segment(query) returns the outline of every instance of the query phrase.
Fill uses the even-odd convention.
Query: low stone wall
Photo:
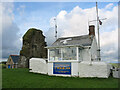
[[[113,69],[112,74],[113,72],[113,77],[116,78],[120,78],[120,69],[116,70],[118,69]]]
[[[108,78],[110,74],[110,68],[112,67],[104,62],[81,62],[80,64],[79,62],[79,67],[78,71],[79,73],[79,77],[95,77],[104,78]]]
[[[47,63],[45,59],[39,58],[32,58],[29,60],[30,66],[29,65],[30,72],[45,74],[59,76],[71,76],[75,77],[73,76],[82,77],[93,77],[104,78],[108,78],[110,74],[110,70],[111,66],[108,64],[104,62],[90,62],[86,61],[78,62],[72,62],[71,60],[71,75],[57,74],[53,74],[53,62],[49,62]]]
[[[30,72],[40,73],[43,74],[47,74],[48,72],[48,66],[45,59],[39,58],[31,58],[29,61],[29,66]]]

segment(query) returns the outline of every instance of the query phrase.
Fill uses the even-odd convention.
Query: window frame
[[[75,48],[76,55],[75,58],[77,58],[72,60],[68,59],[69,60],[63,60],[63,48],[67,48],[69,47],[64,47],[56,48],[49,48],[48,51],[48,61],[51,61],[49,62],[53,61],[79,61],[78,54],[79,56],[78,52],[78,48],[80,47],[73,46],[75,47],[70,47],[71,48]],[[59,49],[61,53],[60,52],[61,56],[60,54],[61,60],[57,59],[58,60],[54,60],[56,59],[52,60],[50,58],[50,50],[53,49]]]

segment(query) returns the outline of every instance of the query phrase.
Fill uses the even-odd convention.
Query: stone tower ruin
[[[24,34],[23,39],[23,43],[22,50],[20,52],[20,59],[18,63],[19,68],[20,67],[24,67],[23,68],[29,67],[29,59],[32,58],[47,58],[47,49],[45,47],[47,46],[45,40],[45,36],[44,36],[42,31],[34,28],[31,28]]]

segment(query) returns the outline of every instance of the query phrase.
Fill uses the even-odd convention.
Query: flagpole
[[[100,55],[100,40],[99,27],[99,19],[98,14],[98,10],[97,1],[96,3],[96,7],[97,19],[97,24],[98,36],[98,51],[97,49],[98,53],[98,60],[100,61],[101,60]]]

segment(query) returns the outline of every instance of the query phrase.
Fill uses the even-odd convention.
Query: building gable
[[[9,57],[6,64],[14,64],[14,63],[12,59],[10,55]]]
[[[14,64],[18,63],[19,57],[20,59],[19,55],[10,55],[7,61],[7,64]]]
[[[20,57],[19,55],[11,55],[11,57],[14,63],[18,63],[18,61]]]

